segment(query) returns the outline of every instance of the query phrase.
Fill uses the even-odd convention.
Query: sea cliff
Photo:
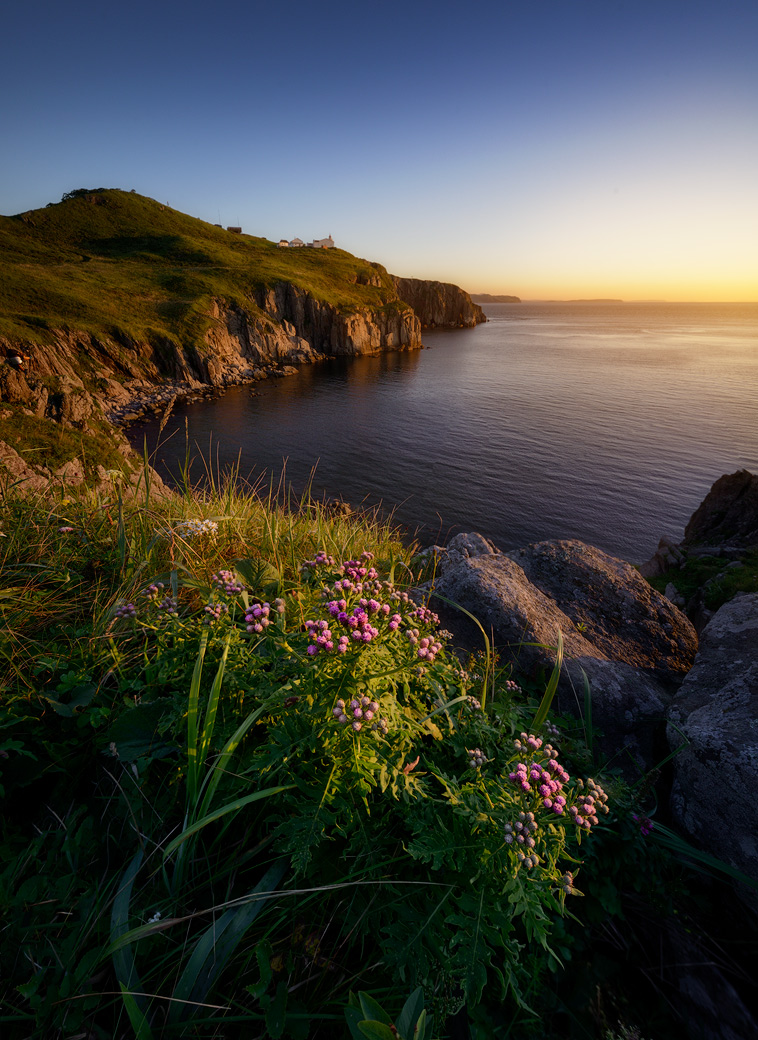
[[[399,297],[411,306],[419,318],[423,328],[448,327],[472,327],[487,320],[481,308],[473,302],[469,295],[455,284],[392,276]]]

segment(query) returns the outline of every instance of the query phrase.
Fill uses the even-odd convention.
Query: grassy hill
[[[116,329],[139,341],[160,336],[193,345],[200,343],[210,322],[210,301],[216,297],[254,309],[251,292],[280,281],[292,282],[320,300],[348,313],[363,308],[379,309],[398,306],[394,284],[385,270],[341,250],[281,249],[266,239],[232,233],[137,194],[114,189],[96,189],[79,192],[45,208],[0,219],[0,335],[25,342],[50,342],[50,329],[67,328],[99,335],[112,335]],[[379,276],[381,286],[367,284]]]

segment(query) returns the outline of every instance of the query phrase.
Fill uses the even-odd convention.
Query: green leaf
[[[374,1020],[366,1020],[358,1023],[358,1028],[363,1035],[371,1040],[397,1040],[397,1038],[388,1025]]]
[[[358,1008],[350,1006],[344,1009],[344,1014],[353,1040],[364,1040],[364,1034],[359,1031],[359,1023],[364,1020],[363,1012]]]
[[[151,1040],[151,1034],[145,1017],[146,1011],[145,997],[136,998],[131,991],[143,992],[143,988],[136,967],[134,952],[132,946],[125,946],[112,951],[113,966],[123,997],[127,1013],[139,1040]],[[125,871],[119,888],[114,899],[112,908],[110,936],[112,945],[128,933],[128,922],[132,891],[135,880],[143,859],[143,851],[139,850],[133,858]]]
[[[563,658],[563,637],[559,628],[556,652],[556,661],[541,702],[532,722],[532,732],[537,733],[546,720],[558,685]]]
[[[412,1040],[413,1035],[417,1021],[419,1017],[424,1009],[424,996],[423,987],[418,987],[409,997],[403,1007],[396,1021],[396,1027],[400,1035],[408,1040]]]
[[[277,986],[276,993],[266,1014],[266,1026],[272,1040],[279,1040],[283,1033],[286,1022],[286,1011],[288,992],[286,982],[282,981]]]
[[[178,1023],[197,1010],[192,1004],[200,1005],[206,1001],[213,985],[247,931],[266,904],[267,898],[261,898],[227,911],[205,931],[198,941],[192,954],[174,990],[173,996],[182,1003],[172,1002],[168,1015],[168,1024]],[[277,888],[286,870],[286,862],[280,861],[269,869],[250,894],[269,893]],[[264,993],[271,977],[271,970],[268,956],[264,959],[259,956],[258,961],[261,972],[262,990],[257,994],[258,998]]]
[[[367,992],[361,991],[358,993],[361,1008],[365,1019],[372,1019],[384,1024],[391,1025],[391,1018],[382,1008],[376,1000]]]
[[[133,994],[127,990],[123,983],[119,982],[125,1007],[137,1040],[153,1040],[153,1035],[146,1017],[137,1003]]]
[[[172,704],[170,698],[162,698],[153,702],[132,707],[117,718],[109,730],[106,739],[109,743],[115,744],[119,759],[126,762],[133,762],[142,757],[162,758],[177,750],[176,746],[166,742],[157,732],[159,723]]]

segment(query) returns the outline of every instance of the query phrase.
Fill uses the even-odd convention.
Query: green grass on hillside
[[[82,431],[45,418],[27,414],[21,407],[3,405],[0,409],[0,439],[14,449],[29,466],[43,466],[53,473],[63,465],[76,458],[81,462],[88,482],[96,480],[98,464],[108,470],[124,470],[127,466],[126,460],[114,441],[112,428],[94,413],[89,420],[90,432]]]
[[[234,234],[134,193],[108,188],[19,215],[0,218],[0,335],[29,342],[48,341],[50,329],[67,328],[108,336],[117,328],[136,339],[153,339],[157,335],[199,346],[210,322],[210,299],[220,298],[254,311],[252,292],[283,280],[298,285],[317,299],[348,313],[361,308],[402,308],[387,272],[340,250],[282,249],[266,239]],[[382,288],[358,283],[380,273]]]

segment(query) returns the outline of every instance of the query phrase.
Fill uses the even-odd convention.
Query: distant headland
[[[483,293],[471,294],[472,301],[478,304],[487,303],[499,303],[522,302],[519,297],[511,295],[494,295]]]

